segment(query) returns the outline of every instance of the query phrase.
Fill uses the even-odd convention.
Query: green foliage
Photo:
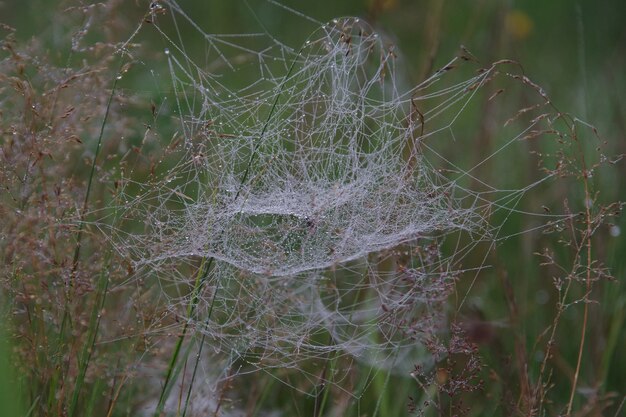
[[[3,323],[0,327],[0,415],[7,416],[24,416],[26,411],[23,392],[23,381],[19,377],[19,371],[16,365],[13,342],[11,321],[7,313],[3,308],[0,312],[0,323]],[[0,296],[0,302],[5,300]]]

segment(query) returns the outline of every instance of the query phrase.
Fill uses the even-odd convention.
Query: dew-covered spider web
[[[143,31],[152,31],[164,45],[161,55],[162,73],[155,75],[162,97],[153,111],[175,133],[167,145],[167,155],[146,180],[127,182],[117,212],[124,221],[136,225],[132,234],[113,227],[111,240],[127,258],[148,292],[155,293],[168,313],[158,331],[175,333],[184,327],[202,353],[199,366],[212,384],[261,370],[305,393],[312,394],[324,364],[334,360],[334,376],[326,381],[340,386],[356,363],[373,372],[404,372],[417,362],[430,363],[428,345],[455,312],[445,303],[458,279],[472,279],[488,265],[487,253],[502,237],[499,230],[527,192],[552,177],[550,172],[515,187],[487,183],[479,174],[482,165],[539,132],[551,121],[541,90],[524,77],[499,70],[506,62],[481,67],[466,51],[418,84],[411,83],[397,47],[365,22],[354,17],[319,22],[272,1],[263,4],[299,21],[309,36],[297,46],[271,32],[251,6],[248,18],[258,23],[250,33],[214,33],[175,1],[152,2]],[[478,162],[464,167],[447,156],[443,148],[473,148],[459,118],[488,93],[494,101],[504,89],[498,83],[515,84],[534,93],[534,105],[508,116],[529,118],[527,127],[507,131],[501,144],[483,154]],[[292,382],[290,371],[303,375],[310,385]],[[502,127],[506,119],[493,122]]]

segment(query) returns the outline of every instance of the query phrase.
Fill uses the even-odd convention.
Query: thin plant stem
[[[171,389],[170,382],[174,373],[186,334],[189,327],[189,321],[194,313],[199,300],[199,294],[204,282],[206,279],[214,258],[203,258],[194,286],[192,301],[188,307],[187,312],[187,319],[179,336],[170,362],[162,388],[157,406],[154,415],[159,416],[163,410],[167,397]]]
[[[96,167],[97,160],[102,146],[104,132],[108,119],[113,98],[114,98],[118,82],[119,81],[122,68],[122,61],[120,58],[120,64],[113,81],[111,92],[108,98],[104,116],[100,128],[95,152],[91,166],[85,196],[79,217],[79,222],[75,247],[72,264],[71,278],[73,279],[76,273],[78,262],[80,255],[82,238],[84,229],[84,220],[86,213]]]
[[[591,240],[592,234],[592,225],[591,212],[590,208],[591,204],[587,171],[584,154],[578,142],[580,154],[581,152],[581,161],[583,172],[583,180],[585,200],[585,211],[586,233],[585,239],[586,251],[586,291],[584,301],[583,319],[576,367],[568,404],[567,409],[566,416],[571,416],[572,407],[579,377],[584,349],[587,325],[588,321],[589,305],[587,298],[590,294],[592,289],[591,273],[592,261],[591,257],[592,253],[592,244]]]
[[[79,261],[86,214],[98,157],[101,151],[105,127],[106,127],[112,103],[123,66],[123,61],[120,57],[118,68],[116,72],[106,106],[104,115],[100,127],[96,148],[92,162],[88,179],[85,195],[79,216],[79,222],[69,281],[66,287],[64,311],[59,334],[59,338],[60,346],[65,331],[65,327],[70,318],[69,311],[70,289],[76,276]],[[98,292],[96,296],[96,302],[92,311],[89,329],[89,334],[81,356],[81,363],[79,366],[79,374],[76,381],[68,412],[68,416],[72,417],[74,414],[88,365],[99,326],[100,318],[98,312],[102,307],[105,300],[108,287],[108,279],[104,273],[105,268],[102,269]]]
[[[194,295],[188,311],[188,318],[178,339],[170,365],[169,365],[166,377],[155,413],[156,417],[162,412],[166,398],[166,392],[175,366],[178,360],[182,344],[186,336],[191,316],[199,301],[199,297],[201,289],[208,276],[209,270],[214,258],[203,258],[203,263],[207,265],[206,269],[202,272],[202,278],[196,281],[194,288]],[[232,201],[236,201],[239,197],[247,180],[256,155],[277,107],[284,86],[295,67],[296,59],[294,58],[284,78],[264,124],[258,140],[253,148],[237,191]],[[200,354],[205,340],[204,334],[201,340],[198,354],[196,357],[192,379],[190,382],[183,412],[183,417],[187,410],[196,373],[200,358]],[[220,287],[216,287],[212,299],[209,312],[207,316],[206,321],[210,320],[217,292]],[[300,55],[302,48],[296,56]]]

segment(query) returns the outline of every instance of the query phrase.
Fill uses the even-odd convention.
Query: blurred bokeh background
[[[545,1],[537,0],[516,1],[476,0],[447,1],[443,0],[381,0],[307,1],[283,0],[282,4],[322,22],[336,17],[355,16],[363,18],[396,41],[401,53],[405,55],[416,80],[457,53],[460,45],[464,45],[482,61],[487,62],[508,58],[520,61],[529,75],[546,89],[556,102],[567,103],[569,111],[589,117],[597,122],[616,123],[623,128],[623,105],[619,99],[624,89],[624,61],[626,57],[626,3],[618,0]],[[0,4],[1,21],[19,29],[17,35],[22,39],[39,35],[54,36],[55,12],[61,8],[97,2],[79,2],[32,0],[25,1],[3,0]],[[185,2],[184,7],[206,27],[219,32],[243,33],[251,23],[248,5],[242,0],[231,1]],[[291,33],[297,38],[304,36],[301,20],[289,19],[275,6],[254,0],[249,2],[271,32],[282,38]],[[141,15],[147,2],[136,0],[123,3],[129,17]],[[126,33],[117,33],[122,39]]]

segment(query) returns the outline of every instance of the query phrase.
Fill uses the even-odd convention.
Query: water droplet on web
[[[171,54],[170,53],[169,49],[167,48],[165,48],[164,53],[167,55]]]

